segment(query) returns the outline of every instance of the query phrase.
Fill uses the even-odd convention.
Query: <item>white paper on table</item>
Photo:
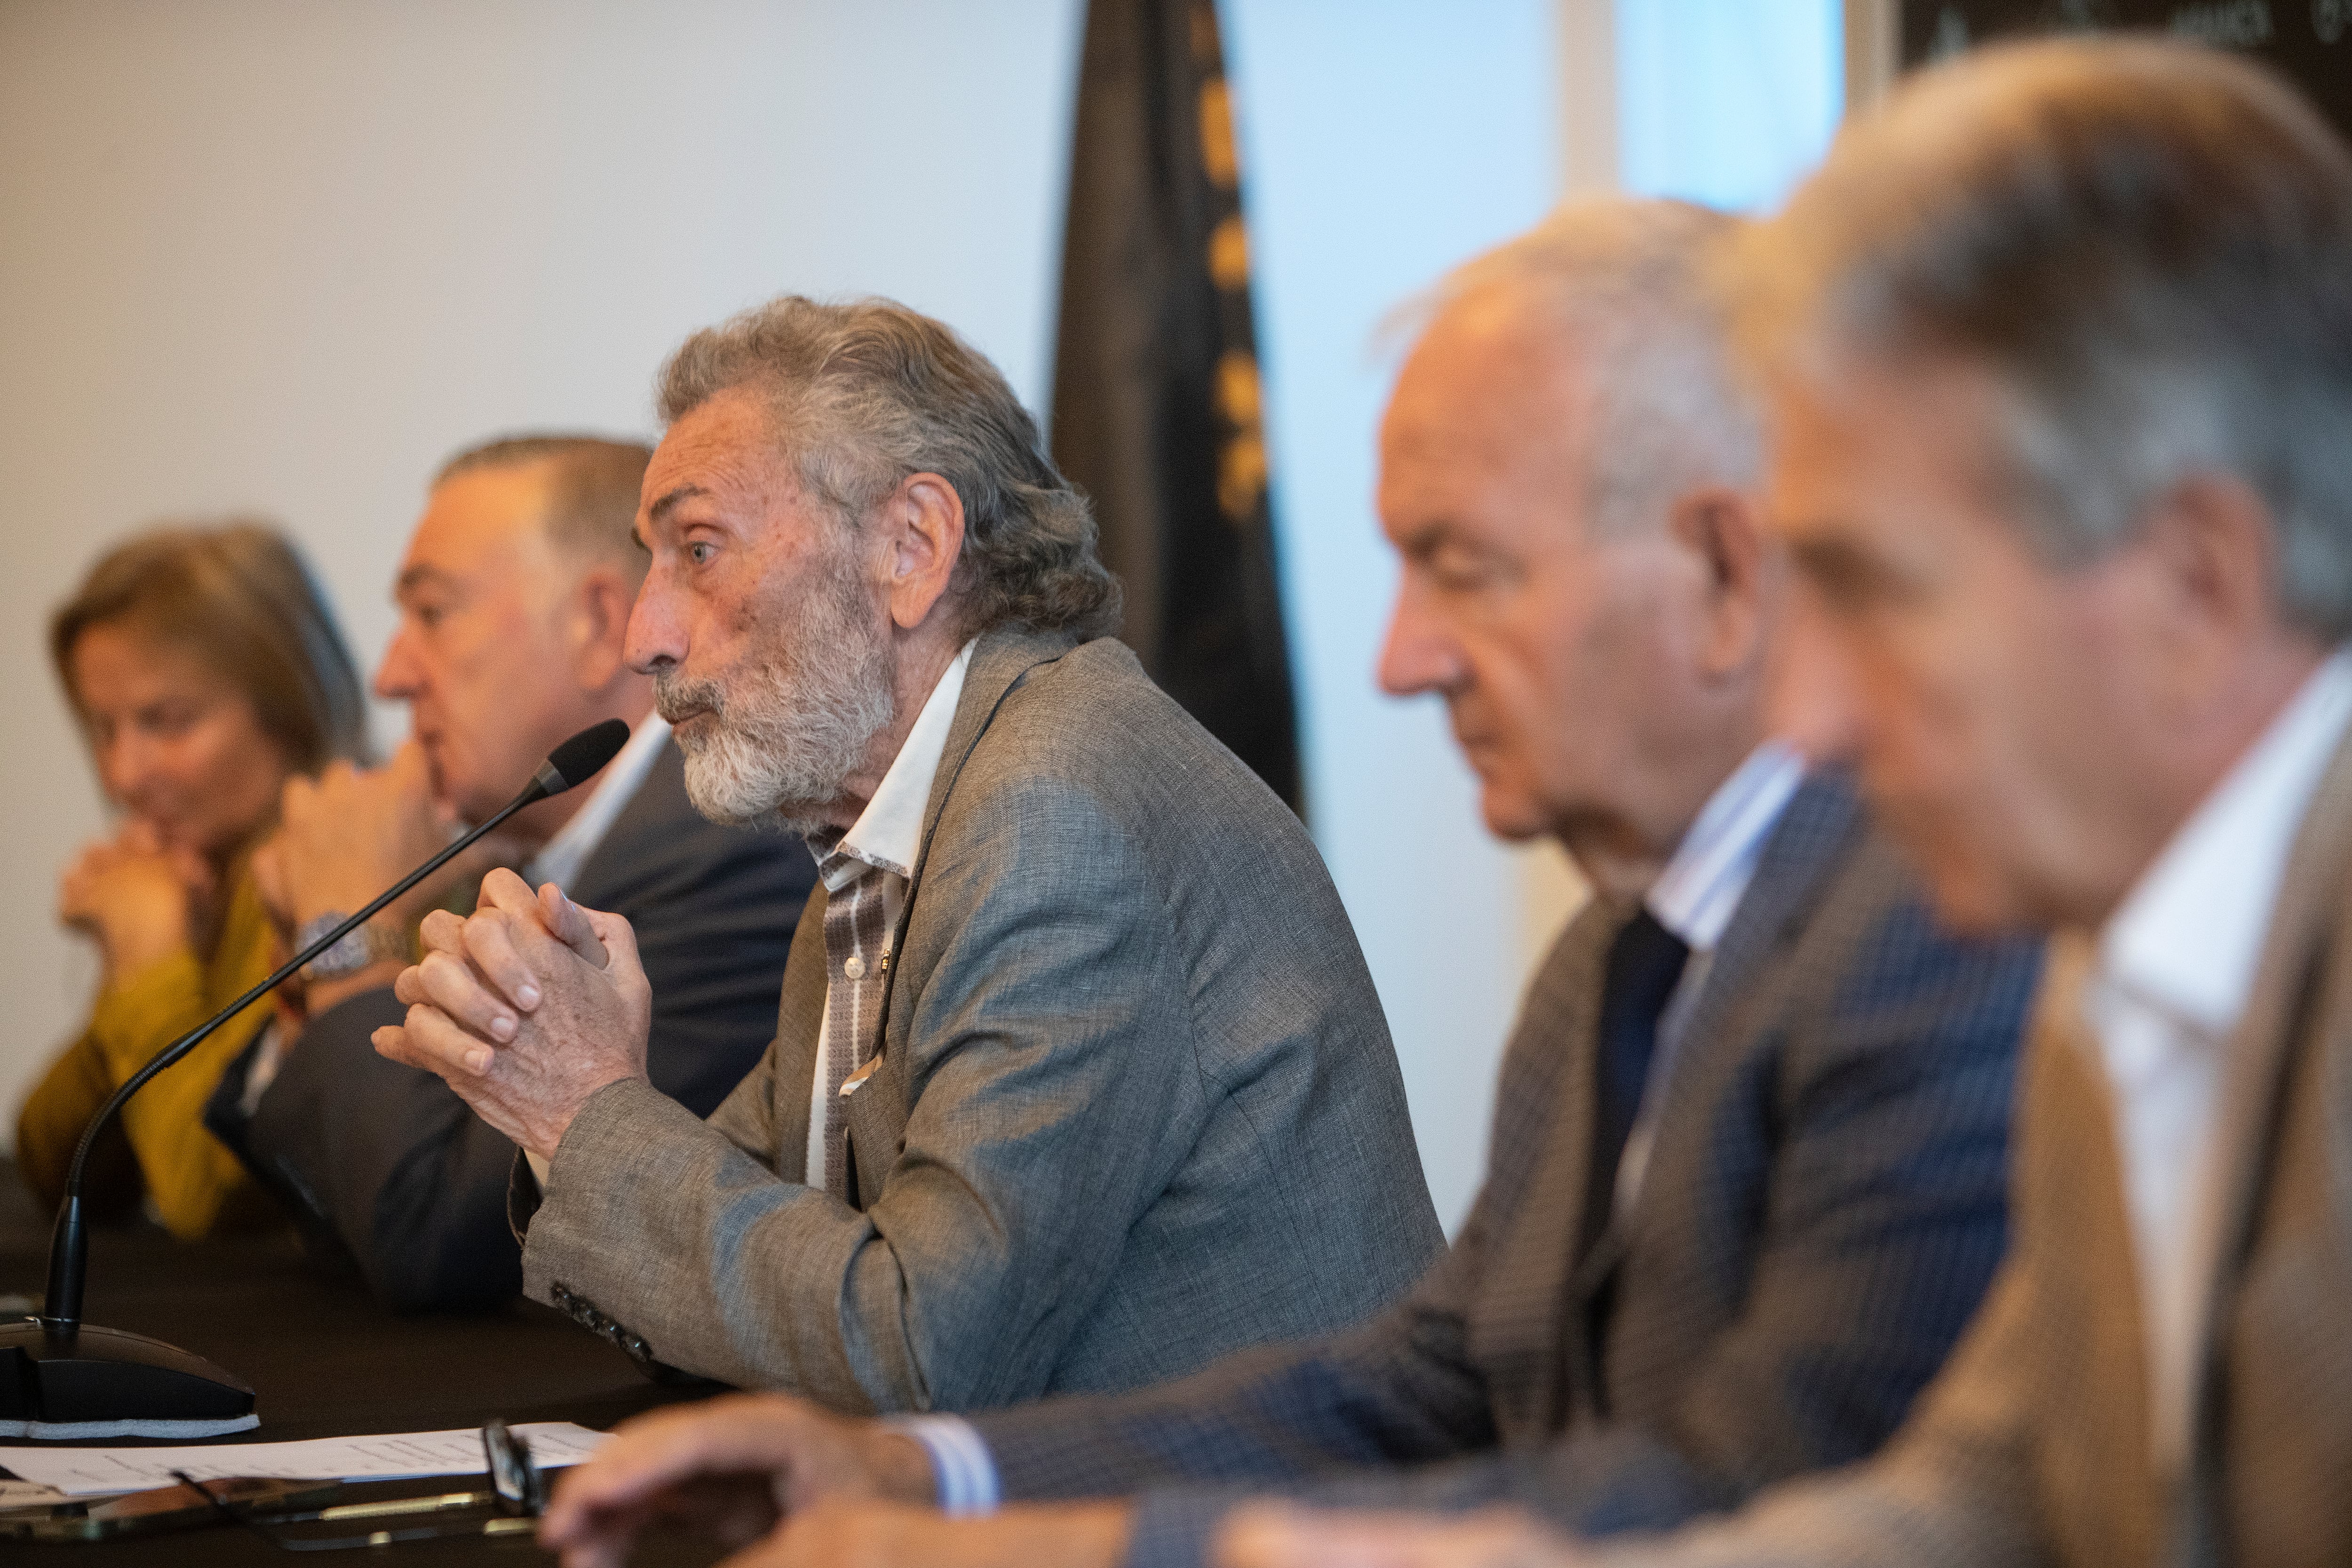
[[[26,1481],[50,1486],[70,1496],[118,1493],[172,1485],[175,1468],[198,1480],[247,1478],[379,1480],[484,1472],[487,1463],[479,1430],[461,1428],[436,1432],[379,1435],[289,1442],[163,1447],[83,1447],[0,1446],[0,1466]],[[583,1460],[607,1435],[564,1421],[521,1424],[511,1430],[530,1443],[532,1460],[542,1470],[568,1466]]]

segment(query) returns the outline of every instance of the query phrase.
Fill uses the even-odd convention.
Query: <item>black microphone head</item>
[[[548,795],[558,794],[580,784],[594,775],[618,753],[631,738],[630,725],[618,719],[607,719],[579,732],[552,750],[537,777]]]

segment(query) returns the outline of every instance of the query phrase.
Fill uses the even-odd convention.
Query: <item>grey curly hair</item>
[[[1090,637],[1114,633],[1120,618],[1121,587],[1097,557],[1096,524],[1087,500],[1055,468],[1035,423],[994,366],[946,325],[890,300],[872,298],[834,304],[789,294],[691,337],[673,354],[659,379],[657,406],[664,423],[673,423],[713,396],[742,386],[767,396],[777,436],[806,489],[853,530],[905,477],[935,472],[953,486],[965,509],[966,536],[953,582],[966,636],[1011,622]]]

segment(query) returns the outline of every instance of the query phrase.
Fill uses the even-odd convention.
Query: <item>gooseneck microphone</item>
[[[84,1439],[111,1436],[202,1436],[247,1429],[257,1425],[253,1390],[203,1359],[142,1335],[82,1325],[80,1319],[87,1265],[87,1224],[83,1200],[85,1168],[100,1132],[139,1089],[385,907],[520,811],[545,798],[566,792],[598,773],[628,742],[630,727],[616,718],[589,727],[555,748],[519,795],[291,959],[208,1021],[161,1050],[111,1095],[89,1121],[75,1151],[52,1237],[42,1314],[0,1329],[0,1436]]]

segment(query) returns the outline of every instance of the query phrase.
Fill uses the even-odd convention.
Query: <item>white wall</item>
[[[1619,174],[1624,188],[1643,194],[1677,196],[1738,212],[1772,207],[1822,154],[1841,118],[1845,100],[1846,17],[1842,0],[1616,0],[1614,72],[1619,108]],[[1891,24],[1879,6],[1865,5],[1871,25]]]
[[[18,673],[0,698],[0,791],[12,816],[0,881],[0,1108],[9,1108],[84,1008],[96,967],[52,922],[56,868],[102,822],[90,775],[41,653],[44,618],[104,543],[145,519],[252,508],[282,518],[313,554],[370,668],[392,626],[387,585],[430,470],[452,448],[516,426],[647,431],[653,371],[686,331],[783,290],[887,292],[957,323],[1034,400],[1047,377],[1079,0],[865,0],[854,5],[701,0],[691,5],[518,0],[321,5],[313,0],[13,0],[0,6],[0,474],[6,478],[8,568],[0,577],[0,659]]]
[[[810,0],[320,5],[313,0],[14,0],[0,6],[0,472],[9,479],[11,569],[0,583],[0,637],[17,679],[0,702],[0,789],[15,809],[14,854],[0,869],[0,989],[14,1004],[0,1046],[2,1107],[78,1020],[95,969],[50,920],[56,867],[101,820],[85,763],[41,660],[42,619],[103,542],[149,518],[255,508],[282,517],[313,553],[370,665],[392,626],[385,589],[428,471],[451,448],[514,426],[646,430],[652,371],[685,331],[782,289],[888,292],[951,321],[997,359],[1032,405],[1045,393],[1078,0]],[[1480,1169],[1495,1062],[1526,972],[1574,890],[1556,864],[1493,844],[1436,708],[1379,698],[1370,675],[1391,577],[1370,509],[1374,426],[1394,359],[1374,342],[1383,315],[1455,261],[1535,220],[1560,184],[1559,34],[1550,0],[1227,0],[1228,44],[1243,121],[1281,534],[1316,826],[1388,1006],[1439,1212],[1456,1223]]]
[[[1242,0],[1227,6],[1227,45],[1239,110],[1274,458],[1273,488],[1303,727],[1310,816],[1377,982],[1399,1049],[1433,1200],[1450,1229],[1466,1211],[1482,1163],[1496,1067],[1533,950],[1562,910],[1556,879],[1528,907],[1527,854],[1504,849],[1480,827],[1473,784],[1433,698],[1399,703],[1376,692],[1372,673],[1395,573],[1372,510],[1377,418],[1399,353],[1378,342],[1383,320],[1451,266],[1537,220],[1556,197],[1559,177],[1552,0],[1488,0],[1436,5],[1408,0]]]

